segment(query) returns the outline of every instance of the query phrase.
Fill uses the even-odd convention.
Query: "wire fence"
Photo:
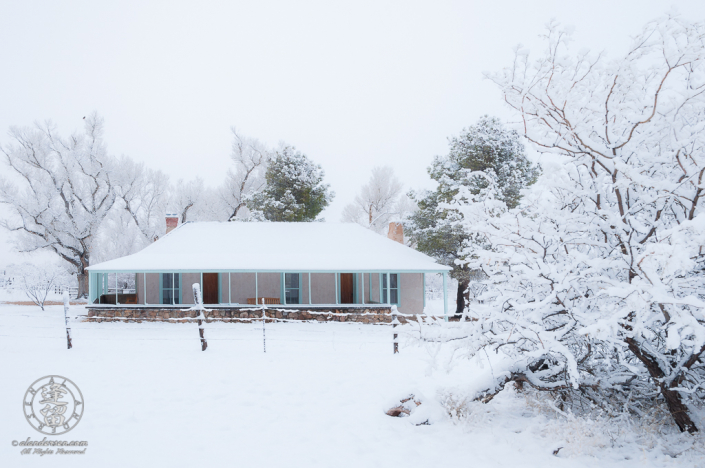
[[[387,334],[372,333],[349,340],[336,340],[340,343],[389,345],[390,353],[399,353],[400,336],[417,337],[418,333],[416,329],[400,326],[399,316],[408,320],[417,320],[417,316],[412,314],[403,314],[395,309],[384,314],[389,316],[389,321],[373,323],[311,319],[312,320],[297,320],[275,317],[274,312],[287,310],[267,307],[244,308],[250,313],[257,312],[259,317],[238,318],[208,317],[209,309],[204,309],[203,321],[209,325],[203,328],[206,341],[222,342],[227,341],[254,341],[254,336],[225,336],[230,327],[216,325],[237,323],[259,325],[254,329],[263,331],[262,341],[265,349],[267,341],[277,342],[324,343],[327,335],[335,335],[335,331],[328,328],[302,330],[301,328],[291,329],[291,333],[283,333],[285,329],[267,329],[268,334],[264,334],[264,328],[270,324],[321,324],[335,323],[341,326],[373,327],[387,327],[391,333]],[[60,325],[58,321],[52,325],[34,321],[14,328],[11,334],[6,326],[0,326],[0,337],[51,339],[59,337],[58,333],[45,333],[43,331],[67,329],[67,336],[71,341],[73,347],[81,347],[81,342],[98,341],[145,342],[143,341],[192,341],[201,340],[195,326],[192,333],[180,328],[184,332],[177,336],[137,336],[141,333],[156,332],[163,333],[165,329],[162,325],[198,323],[199,317],[167,318],[144,318],[140,319],[121,317],[104,318],[99,322],[86,315],[70,315],[67,307],[66,312],[69,319]],[[313,315],[327,318],[332,316],[345,317],[353,315],[381,315],[373,313],[334,312],[306,311]],[[30,318],[55,321],[53,316],[21,313],[3,313],[3,318]],[[139,332],[134,336],[125,336],[119,330]],[[111,322],[125,324],[125,327],[112,325]],[[193,308],[183,310],[192,312]],[[22,330],[31,331],[23,334]]]
[[[72,297],[76,297],[78,293],[78,286],[58,285],[52,285],[48,291],[57,295],[62,295],[66,292]],[[23,291],[22,287],[18,281],[6,281],[4,282],[0,282],[0,290],[9,291],[7,292],[16,291]]]

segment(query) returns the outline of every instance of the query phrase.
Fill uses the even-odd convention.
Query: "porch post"
[[[255,296],[256,296],[255,300],[255,304],[256,306],[259,301],[258,294],[258,275],[256,271],[255,274]]]
[[[362,300],[361,302],[364,306],[365,302],[365,298],[364,279],[364,273],[365,272],[361,273],[361,286]]]
[[[286,278],[286,273],[281,273],[280,278],[280,295],[284,306],[285,305],[287,304],[286,297],[286,286],[285,282]]]
[[[309,305],[313,304],[312,303],[311,290],[311,274],[309,271],[308,276],[308,291]]]
[[[386,276],[387,282],[386,280],[387,286],[386,292],[387,300],[387,304],[391,305],[390,288],[390,273],[388,272],[387,271]]]
[[[228,293],[229,291],[228,299],[228,303],[229,305],[232,304],[231,297],[231,289],[232,285],[231,280],[231,272],[228,272]]]
[[[335,287],[335,303],[337,306],[339,302],[338,293],[338,273],[335,273],[334,275]]]
[[[118,305],[119,304],[118,299],[118,275],[116,271],[115,276],[115,297],[116,305]]]
[[[146,278],[146,272],[143,272],[143,282],[144,290],[143,288],[144,294],[144,305],[147,305],[147,297]]]
[[[444,319],[447,323],[448,319],[448,315],[447,294],[447,271],[443,271],[443,288],[444,310]]]
[[[200,272],[200,287],[201,301],[203,304],[203,272]],[[196,299],[194,296],[194,303],[196,302],[195,299]],[[172,280],[173,282],[173,277]]]

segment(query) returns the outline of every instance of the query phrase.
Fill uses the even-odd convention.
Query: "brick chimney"
[[[166,234],[167,234],[177,227],[179,218],[178,215],[174,214],[166,214]]]
[[[400,223],[394,222],[390,222],[388,232],[388,238],[397,242],[404,244],[404,240],[403,225]]]

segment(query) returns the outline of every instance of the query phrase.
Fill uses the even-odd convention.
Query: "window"
[[[390,299],[389,303],[399,305],[399,285],[398,274],[390,273],[389,276],[389,280],[390,284],[389,289]],[[387,298],[387,274],[381,274],[382,278],[382,303],[388,303]]]
[[[161,291],[162,304],[180,304],[181,291],[180,288],[180,274],[176,273],[161,273]]]
[[[300,273],[284,273],[285,285],[285,304],[300,304]]]

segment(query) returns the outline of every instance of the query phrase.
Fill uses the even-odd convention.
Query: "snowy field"
[[[393,356],[390,327],[339,323],[266,324],[266,355],[263,351],[262,324],[207,324],[208,351],[201,353],[195,324],[121,323],[72,323],[74,348],[66,351],[62,307],[50,305],[44,313],[35,306],[0,305],[0,421],[0,467],[39,466],[125,467],[129,466],[338,467],[618,467],[705,466],[704,439],[675,437],[673,448],[644,440],[644,433],[606,434],[603,426],[566,420],[508,389],[488,405],[470,404],[463,422],[449,417],[441,402],[450,391],[459,394],[492,369],[464,362],[448,370],[441,352],[435,362],[430,351],[411,342],[412,329],[401,326],[403,341],[400,354]],[[66,376],[78,385],[85,399],[84,417],[73,430],[55,439],[89,441],[85,455],[21,455],[21,449],[10,442],[44,438],[24,421],[22,399],[31,382],[51,373]],[[410,418],[391,418],[383,412],[411,392],[423,401]],[[73,306],[72,314],[85,314],[83,307]],[[676,459],[669,456],[694,446]],[[413,425],[428,418],[432,425]]]

